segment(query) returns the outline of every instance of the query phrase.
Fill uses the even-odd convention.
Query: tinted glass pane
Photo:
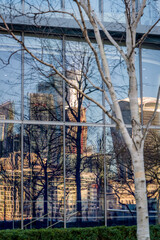
[[[153,24],[159,19],[160,15],[160,0],[147,0],[147,4],[145,9],[144,10],[144,16],[143,14],[141,23],[144,25],[151,25]],[[160,23],[157,24],[157,25],[158,26]]]
[[[20,119],[21,109],[21,57],[20,46],[14,40],[7,36],[3,35],[2,35],[0,39],[0,87],[1,85],[0,92],[0,97],[1,95],[0,104],[0,113],[1,119]]]
[[[160,146],[160,129],[150,129],[145,142],[144,149],[144,154],[146,173],[147,183],[148,199],[149,213],[150,217],[150,221],[153,225],[154,224],[158,222],[158,220],[155,216],[156,212],[159,212],[159,187],[160,187],[159,183],[160,177],[159,173],[160,169],[160,160],[159,162],[160,156],[160,150],[159,152]]]
[[[128,88],[129,84],[126,66],[125,63],[117,51],[114,47],[109,45],[105,45],[105,49],[106,57],[108,61],[110,71],[110,75],[112,83],[114,87],[116,95],[118,99],[118,100],[122,100],[128,98]],[[112,111],[110,105],[111,103],[112,106],[112,101],[108,90],[106,85],[105,84],[106,94],[105,99],[106,107],[110,113]],[[110,123],[111,121],[106,115],[106,121]],[[109,98],[110,104],[108,103],[106,96]],[[123,50],[125,51],[125,49],[123,46]]]
[[[96,61],[91,51],[88,46],[85,42],[67,41],[66,44],[66,75],[69,81],[77,87],[82,93],[78,93],[78,91],[72,86],[66,83],[66,94],[65,98],[66,104],[65,108],[66,110],[66,121],[79,122],[102,122],[102,110],[94,103],[89,99],[87,99],[87,96],[95,101],[98,103],[102,104],[102,92],[98,88],[102,88],[102,83],[100,75],[97,66]],[[83,96],[83,92],[86,96],[86,97]],[[95,44],[92,45],[96,48]]]
[[[68,227],[77,226],[94,226],[104,224],[104,185],[103,170],[104,162],[103,145],[102,128],[79,126],[74,127],[69,125],[66,129],[66,209],[67,225]]]
[[[21,197],[21,193],[20,189],[21,183],[21,150],[20,145],[21,147],[20,125],[8,124],[2,123],[0,126],[1,135],[0,144],[0,229],[16,228],[20,228],[21,216],[21,205],[20,201]]]
[[[117,50],[113,46],[105,44],[105,49],[106,59],[107,57],[110,73],[111,81],[114,87],[116,95],[120,105],[120,107],[123,107],[124,102],[127,102],[129,108],[128,90],[129,88],[129,77],[127,71],[127,67],[125,62]],[[139,71],[139,55],[138,57],[139,52],[137,48],[136,51],[135,62],[135,66],[138,88],[138,96],[140,97]],[[105,99],[106,108],[110,113],[113,112],[113,108],[111,111],[112,102],[107,86],[105,85],[106,92]],[[127,119],[124,119],[125,123],[130,124],[130,120],[128,116],[128,121],[125,120]],[[126,52],[126,47],[122,46],[121,47],[125,54]],[[106,115],[106,121],[110,123],[111,123],[111,119],[109,119]],[[108,103],[107,98],[107,96],[110,103],[111,104]]]
[[[63,143],[62,141],[63,137],[63,133],[62,128],[58,126],[42,125],[26,125],[24,128],[24,197],[24,222],[25,228],[37,228],[50,226],[57,227],[63,226],[62,221],[63,223],[64,197],[64,192],[63,169]]]
[[[130,154],[123,140],[121,133],[115,128],[106,128],[106,162],[107,170],[106,168],[107,176],[107,197],[106,195],[107,201],[107,222],[109,226],[120,225],[131,225],[136,224],[136,219],[134,191],[134,186],[133,171]],[[131,134],[131,129],[128,129],[130,136]]]
[[[11,18],[11,14],[16,14],[16,15],[20,13],[18,12],[22,10],[22,1],[20,0],[1,0],[0,3],[0,11],[3,15],[4,13],[10,16]]]
[[[25,54],[25,79],[24,84],[25,94],[25,107],[24,105],[25,113],[25,119],[44,121],[57,121],[62,120],[62,79],[56,74],[52,68],[40,63],[32,58],[29,54]],[[45,63],[49,64],[53,64],[61,72],[61,62],[62,64],[61,55],[61,41],[53,39],[46,39],[34,38],[26,37],[25,41],[27,46],[31,50],[33,54]]]
[[[43,13],[43,14],[39,16],[43,16],[44,19],[45,17],[46,16],[53,16],[54,18],[55,14],[56,13],[53,13],[54,10],[61,10],[61,0],[53,0],[55,1],[49,0],[25,0],[25,12],[28,14],[34,13],[38,12],[39,13],[43,12]],[[47,10],[48,13],[46,14],[44,14],[44,12],[46,12]],[[52,13],[50,12],[49,14],[48,10],[49,11],[52,11]]]
[[[134,182],[133,165],[132,167],[131,157],[121,134],[116,128],[106,128],[106,150],[107,172],[107,205],[108,225],[131,225],[136,224],[136,203],[134,195],[135,191]],[[159,196],[158,192],[159,184],[159,174],[158,176],[159,168],[159,145],[160,129],[153,130],[152,128],[149,132],[145,142],[144,149],[144,159],[146,174],[147,191],[148,197],[149,215],[149,219],[151,224],[155,224],[157,215],[156,214],[156,210],[158,206],[158,200]],[[131,137],[132,133],[132,129],[127,129]]]
[[[81,18],[79,12],[77,5],[74,1],[70,0],[65,0],[65,11],[70,13],[74,13],[75,16],[79,19]],[[96,11],[95,12],[98,16],[100,15],[99,10],[99,0],[90,0],[90,2],[92,10]],[[88,18],[83,9],[81,7],[81,9],[83,13],[83,17],[87,20]],[[70,15],[64,14],[65,17],[72,18]]]
[[[125,21],[125,13],[124,15],[125,10],[124,1],[118,0],[119,1],[115,0],[105,0],[104,2],[103,0],[104,8],[104,21],[109,22],[117,22],[117,21],[121,23],[124,23]]]
[[[152,115],[154,110],[157,96],[159,84],[160,84],[160,65],[159,61],[160,57],[160,54],[158,50],[147,49],[143,49],[142,52],[142,64],[143,84],[143,106],[144,124],[145,122],[145,125]],[[157,114],[152,123],[154,125],[159,125],[160,123],[160,104],[158,105]]]

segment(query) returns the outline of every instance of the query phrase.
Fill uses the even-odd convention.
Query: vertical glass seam
[[[107,186],[107,181],[106,176],[107,178],[106,174],[107,176],[106,163],[106,138],[105,129],[106,117],[104,112],[102,112],[103,122],[104,126],[103,127],[103,146],[104,162],[104,206],[105,210],[104,208],[105,216],[105,226],[107,226],[107,198],[106,194],[107,194],[106,190]],[[102,104],[105,108],[105,99],[104,92],[102,92]],[[102,82],[102,89],[105,90],[105,85],[103,79]],[[103,44],[104,46],[104,41]]]
[[[65,8],[65,0],[61,0],[61,7],[63,11]]]
[[[143,127],[143,83],[142,76],[143,78],[142,73],[142,50],[140,46],[139,48],[139,76],[140,80],[139,78],[140,86],[140,92],[141,106],[141,121]]]
[[[22,119],[21,128],[21,229],[23,229],[23,144],[24,146],[23,141],[23,135],[24,123],[23,125],[24,117],[24,50],[21,46],[21,121]],[[24,32],[22,32],[21,39],[22,37],[22,42],[24,42]]]
[[[64,176],[64,228],[66,228],[66,163],[65,159],[66,161],[65,154],[65,81],[63,78],[63,90],[62,88],[63,94],[63,124],[64,122],[63,127],[63,167],[64,169],[63,168]],[[65,75],[65,37],[63,34],[62,45],[62,62],[63,68],[62,72],[63,70],[63,75]]]
[[[25,10],[25,0],[21,0],[22,13],[24,14]]]
[[[100,14],[102,22],[104,18],[104,5],[103,0],[99,0]]]

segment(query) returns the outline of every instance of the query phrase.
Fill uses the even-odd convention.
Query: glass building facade
[[[63,0],[50,1],[30,0],[2,0],[0,4],[2,13],[6,22],[14,29],[16,38],[23,41],[29,50],[36,57],[47,63],[46,65],[39,62],[23,49],[20,44],[9,35],[1,30],[0,45],[0,229],[13,228],[68,227],[79,226],[121,225],[130,225],[136,223],[136,213],[134,193],[133,172],[130,156],[119,132],[115,125],[102,111],[97,105],[88,99],[86,99],[60,77],[55,72],[49,65],[52,64],[83,92],[103,105],[110,112],[110,107],[105,99],[104,91],[99,90],[104,88],[93,53],[83,38],[79,28],[73,22],[70,15],[66,15],[63,11],[73,12],[80,18],[77,7],[73,1]],[[141,47],[136,49],[136,70],[139,94],[139,111],[144,127],[153,113],[160,83],[160,32],[159,23]],[[160,106],[158,106],[157,113],[151,125],[144,149],[150,223],[157,223],[159,211],[160,185]],[[108,60],[114,87],[118,97],[125,123],[126,123],[131,134],[130,115],[128,97],[128,79],[126,66],[115,49],[104,37],[104,46]],[[94,9],[99,18],[108,24],[109,28],[125,50],[124,20],[124,6],[120,0],[91,0]],[[138,27],[137,36],[141,36],[145,30],[159,19],[160,1],[148,1],[144,14]],[[94,47],[98,48],[91,28],[89,32]],[[41,16],[33,17],[33,13],[41,11],[48,11]],[[137,10],[140,2],[136,0]]]

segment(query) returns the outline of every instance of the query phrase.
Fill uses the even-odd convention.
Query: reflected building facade
[[[117,130],[118,129],[111,128],[111,131],[113,142],[115,157],[114,155],[117,166],[116,169],[117,169],[115,178],[111,180],[110,185],[112,185],[113,189],[109,194],[110,196],[109,198],[115,197],[115,203],[114,201],[115,207],[118,203],[115,194],[117,191],[119,196],[119,201],[124,205],[131,205],[132,210],[136,210],[135,205],[136,203],[134,195],[135,190],[134,185],[133,169],[130,155],[126,147],[123,139],[121,135]],[[156,204],[158,203],[159,195],[158,191],[159,187],[158,181],[159,177],[158,176],[160,171],[159,158],[160,157],[159,146],[160,133],[159,129],[154,129],[154,127],[149,130],[144,146],[144,159],[145,165],[147,186],[149,206],[150,211],[156,210]],[[139,113],[144,125],[144,131],[146,125],[153,115],[156,107],[156,101],[158,104],[156,113],[152,121],[152,126],[158,126],[160,121],[160,101],[157,102],[157,99],[152,97],[143,97],[141,105],[141,99],[138,99],[139,103]],[[129,103],[129,99],[127,98],[119,101],[122,112],[123,117],[125,124],[130,124],[131,120],[131,116]],[[131,128],[129,130],[130,134],[132,134]],[[153,173],[155,174],[155,178],[153,177]]]
[[[1,31],[0,46],[1,57],[0,66],[0,164],[0,228],[24,228],[88,226],[110,225],[123,224],[135,224],[135,220],[130,222],[130,215],[125,215],[128,208],[133,211],[135,206],[132,168],[129,154],[124,143],[113,122],[104,115],[97,105],[89,100],[92,98],[103,104],[109,112],[110,108],[105,100],[104,92],[99,90],[104,88],[94,55],[81,34],[79,28],[73,21],[70,16],[55,13],[50,17],[50,13],[35,23],[30,16],[37,9],[37,5],[32,0],[14,1],[16,7],[10,12],[10,5],[0,3],[0,7],[5,15],[8,24],[12,23],[13,29],[16,29],[16,35],[20,40],[24,40],[26,45],[41,61],[34,61],[31,56],[23,51],[17,42],[8,35]],[[160,34],[159,25],[155,28],[136,53],[136,64],[137,80],[140,94],[139,103],[139,112],[145,126],[153,112],[160,79],[159,61],[160,55],[159,38]],[[111,71],[111,75],[122,112],[125,124],[127,124],[129,133],[131,133],[131,121],[128,98],[128,83],[127,70],[117,52],[102,35],[105,50]],[[125,45],[125,35],[123,27],[124,21],[124,8],[123,1],[98,0],[91,2],[96,13],[105,23],[109,30],[120,44]],[[160,109],[158,105],[157,113],[152,123],[145,145],[146,172],[148,183],[151,179],[152,175],[151,169],[159,176]],[[157,12],[160,7],[157,0],[156,3],[147,5],[144,15],[137,31],[140,37],[147,27],[158,18]],[[80,18],[76,7],[66,0],[53,1],[53,9],[72,11]],[[148,186],[148,195],[150,199],[157,199],[158,181],[154,180]],[[52,63],[68,80],[68,84],[50,67]],[[88,33],[95,50],[97,47],[92,30],[89,26]],[[41,10],[46,11],[48,6],[44,0],[41,5]],[[72,83],[79,90],[87,95],[87,100],[77,90],[73,88]],[[47,65],[40,64],[42,60],[47,61]],[[22,11],[23,19],[18,15]],[[129,187],[133,194],[128,194]],[[136,0],[137,6],[140,2]],[[155,214],[153,219],[156,220]]]
[[[49,94],[39,93],[31,93],[30,96],[30,120],[48,121],[52,121],[54,113],[54,106],[53,95]]]

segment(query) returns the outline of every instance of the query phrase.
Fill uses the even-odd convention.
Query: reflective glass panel
[[[0,228],[5,229],[20,228],[21,224],[21,201],[20,203],[21,195],[21,146],[20,125],[9,124],[1,123],[0,126],[0,135],[1,133],[0,140]]]
[[[73,0],[65,0],[65,11],[71,13],[72,13],[79,19],[81,18],[80,15],[77,5]],[[99,10],[99,0],[90,0],[90,3],[91,9],[95,11],[95,12],[98,16],[100,15]],[[84,19],[88,20],[88,18],[86,14],[83,9],[84,8],[81,8],[83,15]],[[65,17],[72,18],[72,16],[65,14],[64,15]]]
[[[130,154],[124,141],[121,132],[114,128],[106,128],[106,145],[107,185],[107,222],[109,226],[120,225],[136,225],[136,203],[134,193],[135,195],[134,178],[133,167]],[[155,224],[157,220],[157,209],[159,209],[159,195],[158,191],[159,187],[159,158],[160,160],[159,151],[159,145],[160,129],[150,129],[145,142],[144,149],[144,159],[147,189],[149,216],[150,224]],[[132,129],[127,129],[131,137]]]
[[[63,227],[64,195],[63,167],[63,131],[60,126],[44,125],[25,125],[24,128],[24,195],[24,226],[25,228],[56,227]]]
[[[102,128],[98,127],[74,126],[67,126],[66,129],[66,211],[67,227],[71,227],[76,226],[81,227],[103,225],[104,223],[104,177],[103,168],[104,164],[103,143]]]
[[[7,16],[8,14],[11,18],[12,13],[13,14],[19,15],[19,11],[23,10],[22,9],[22,1],[20,0],[1,0],[0,3],[0,11],[2,14],[6,14],[6,17],[9,17]]]
[[[104,48],[105,48],[106,59],[107,59],[109,67],[111,80],[112,83],[115,91],[116,96],[119,102],[121,109],[125,103],[125,101],[128,106],[129,109],[129,102],[128,96],[129,88],[129,78],[126,64],[119,52],[116,49],[116,48],[110,45],[105,44]],[[136,49],[135,62],[135,72],[137,79],[138,93],[138,97],[140,97],[139,71],[139,64],[138,49]],[[111,114],[113,111],[113,109],[111,111],[111,106],[113,107],[113,103],[107,87],[104,83],[106,92],[105,96],[105,100],[106,108]],[[130,116],[128,116],[128,120],[124,119],[124,120],[126,124],[130,124]],[[124,52],[126,55],[126,47],[120,45],[121,48]],[[111,123],[111,119],[109,119],[106,115],[106,121],[110,123]]]
[[[110,45],[105,45],[105,52],[109,67],[111,80],[118,100],[120,101],[128,98],[128,88],[129,84],[126,66],[125,63],[120,55],[114,47]],[[106,107],[110,114],[112,112],[111,108],[112,102],[107,86],[105,84],[106,96],[105,94],[105,99]],[[111,121],[106,115],[106,121],[110,123]],[[107,99],[107,97],[110,103],[110,104],[108,103]],[[124,50],[125,52],[125,48],[121,48]]]
[[[52,68],[45,65],[45,63],[55,66],[61,73],[62,71],[61,67],[62,62],[61,53],[61,41],[54,39],[46,39],[26,37],[25,39],[26,45],[30,50],[39,60],[39,62],[33,58],[28,54],[25,54],[25,59],[24,92],[25,90],[24,97],[24,105],[25,119],[35,120],[42,121],[57,121],[62,120],[62,80],[55,72]]]
[[[121,133],[115,128],[106,128],[106,150],[105,148],[106,153],[105,158],[106,156],[106,162],[107,184],[106,194],[107,202],[107,226],[124,225],[132,225],[136,224],[136,208],[134,194],[134,184],[133,171],[130,154],[125,144]],[[131,129],[128,129],[129,134],[131,135]],[[123,115],[123,110],[122,113]]]
[[[145,139],[144,152],[145,165],[146,173],[147,187],[148,197],[148,205],[149,209],[150,223],[152,224],[156,224],[159,222],[158,218],[154,218],[156,213],[158,214],[160,210],[159,201],[159,189],[160,173],[159,175],[160,169],[160,129],[150,129],[147,136],[146,141]]]
[[[117,22],[124,23],[125,21],[125,12],[124,14],[125,10],[124,1],[118,0],[105,0],[103,1],[104,9],[104,21],[109,22]]]
[[[21,52],[21,48],[17,43],[17,42],[8,36],[2,35],[1,34],[0,43],[0,94],[1,98],[0,99],[0,118],[3,119],[20,119],[21,109]]]
[[[159,50],[147,49],[142,49],[142,65],[143,85],[143,116],[144,124],[147,124],[147,122],[151,117],[153,113],[155,108],[158,90],[160,83],[160,64],[159,60],[160,58],[160,54]],[[152,122],[153,125],[159,125],[160,123],[160,102],[158,105],[157,112],[156,116]]]
[[[141,20],[141,24],[146,25],[152,25],[159,19],[160,15],[160,0],[147,0],[146,8],[144,9],[144,13]],[[157,25],[158,27],[160,24],[159,22]]]
[[[43,18],[48,17],[54,17],[59,15],[55,13],[54,10],[61,10],[61,0],[53,0],[55,1],[49,0],[25,0],[25,13],[28,14],[40,13],[40,18],[43,17]],[[45,13],[46,12],[48,13]]]
[[[102,92],[98,89],[101,88],[102,90],[102,83],[100,75],[97,66],[95,58],[87,43],[83,42],[68,40],[66,43],[66,75],[70,83],[74,85],[77,89],[67,83],[65,92],[66,92],[65,100],[66,104],[65,108],[66,110],[66,121],[77,122],[95,122],[97,123],[102,122],[102,111],[91,99],[92,99],[98,103],[102,104]],[[97,48],[96,44],[93,44],[94,47]],[[78,92],[79,89],[82,92]],[[84,92],[85,98],[83,95]]]

